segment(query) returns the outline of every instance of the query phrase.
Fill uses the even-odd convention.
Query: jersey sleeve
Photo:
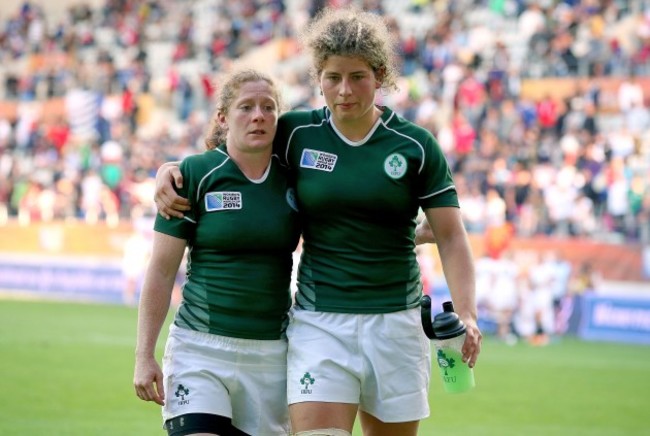
[[[424,160],[418,183],[419,188],[419,192],[418,196],[421,209],[440,207],[459,207],[458,195],[456,189],[448,162],[435,138],[429,133],[428,137],[424,144]]]
[[[299,129],[310,126],[321,125],[327,121],[327,119],[324,108],[313,110],[293,110],[285,113],[278,119],[278,126],[274,140],[273,147],[273,153],[279,156],[281,163],[291,168],[292,157],[294,160],[294,165],[297,164],[295,160],[296,156],[288,157],[292,154],[291,145],[292,135]]]
[[[288,165],[286,153],[289,137],[289,133],[291,129],[289,117],[289,113],[284,113],[278,120],[278,124],[275,137],[273,143],[273,154],[277,155],[280,161],[284,166]]]
[[[198,218],[198,214],[199,206],[197,196],[198,181],[195,165],[192,165],[191,161],[196,160],[200,156],[192,156],[183,160],[179,166],[184,182],[182,188],[175,187],[176,193],[182,197],[190,199],[191,207],[189,211],[184,212],[184,218],[178,218],[172,217],[168,220],[157,214],[154,226],[154,230],[171,236],[187,240],[192,240]]]

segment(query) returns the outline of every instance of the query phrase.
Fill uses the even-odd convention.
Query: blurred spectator
[[[644,102],[644,92],[642,87],[638,82],[635,74],[631,73],[620,84],[618,91],[618,105],[620,110],[625,113],[635,106],[642,106]]]
[[[380,97],[379,104],[388,104],[433,133],[451,164],[467,231],[485,238],[486,256],[477,259],[477,302],[482,314],[495,323],[498,337],[511,344],[517,335],[539,346],[567,328],[573,295],[596,290],[602,279],[589,262],[571,269],[558,253],[544,253],[543,260],[526,251],[511,251],[512,237],[543,235],[650,244],[650,116],[648,78],[650,74],[650,6],[647,1],[416,1],[364,0],[355,3],[386,17],[402,51],[400,92]],[[89,4],[79,3],[56,14],[45,13],[59,3],[26,2],[14,11],[5,9],[0,29],[0,226],[13,219],[25,225],[35,221],[80,220],[89,224],[131,222],[137,230],[124,252],[124,272],[129,281],[123,299],[132,304],[146,255],[142,255],[146,242],[141,218],[153,214],[154,173],[164,161],[179,160],[204,149],[202,136],[219,83],[213,78],[239,58],[260,63],[282,79],[290,109],[323,104],[309,77],[295,33],[323,7],[342,5],[351,1],[216,0],[193,2],[181,0],[102,0]],[[417,253],[425,271],[434,271],[434,261],[422,247]],[[434,277],[426,277],[425,285],[430,291]]]
[[[125,285],[123,291],[123,303],[130,306],[136,306],[138,302],[138,290],[141,288],[147,266],[151,256],[153,237],[153,230],[152,218],[138,217],[134,217],[134,227],[133,231],[124,244],[123,254],[121,267],[125,281]]]
[[[551,335],[555,334],[555,327],[554,292],[553,288],[556,274],[552,266],[536,256],[535,259],[529,267],[529,276],[530,286],[528,292],[524,295],[522,306],[524,307],[521,312],[522,316],[528,317],[526,324],[526,329],[522,328],[521,332],[528,340],[533,345],[544,345],[548,344]]]
[[[513,328],[514,316],[519,307],[520,301],[520,267],[516,264],[513,251],[506,251],[503,256],[493,259],[489,267],[493,276],[491,280],[492,285],[489,289],[491,290],[488,302],[489,309],[497,324],[497,336],[507,343],[512,344],[515,340]]]
[[[647,3],[623,2],[398,2],[371,0],[359,2],[364,8],[385,16],[402,49],[401,93],[381,97],[434,134],[446,154],[455,174],[469,232],[486,232],[490,247],[498,253],[513,234],[591,237],[649,242],[650,113],[643,83],[649,73],[650,15]],[[151,208],[150,189],[154,174],[162,162],[179,159],[202,149],[202,128],[210,112],[211,98],[219,85],[211,79],[239,57],[264,62],[285,81],[291,107],[304,107],[322,103],[314,89],[294,35],[319,9],[351,2],[266,0],[191,2],[182,1],[106,0],[97,7],[81,3],[48,15],[43,6],[31,1],[6,14],[0,30],[0,93],[4,101],[0,115],[0,178],[0,222],[19,217],[22,222],[63,218],[115,222],[130,218],[134,210]],[[532,92],[536,79],[562,77],[575,82],[574,92],[562,92],[552,84]],[[599,79],[620,78],[618,89],[607,89]]]
[[[576,270],[570,279],[568,291],[572,295],[581,295],[588,292],[593,292],[597,290],[600,285],[602,278],[596,269],[594,269],[592,264],[588,262],[583,262]]]

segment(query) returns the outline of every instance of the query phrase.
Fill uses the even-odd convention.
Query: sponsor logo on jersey
[[[295,189],[291,188],[288,188],[286,192],[286,198],[287,202],[291,208],[297,212],[298,210]]]
[[[307,168],[330,172],[334,169],[337,159],[337,155],[316,150],[310,149],[304,149],[301,156],[300,167]]]
[[[205,194],[205,203],[206,211],[209,212],[224,210],[242,209],[242,197],[240,192],[211,192]]]
[[[407,167],[407,161],[401,154],[397,153],[393,153],[387,157],[384,163],[384,170],[388,176],[394,179],[398,179],[402,177],[406,173]]]

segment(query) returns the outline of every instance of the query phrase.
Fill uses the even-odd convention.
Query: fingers
[[[170,207],[178,211],[187,211],[191,209],[191,205],[188,199],[181,197],[174,193],[173,194],[169,196],[172,198],[172,203]]]
[[[424,244],[429,243],[435,244],[436,242],[435,236],[427,220],[424,220],[416,226],[415,235],[415,239],[416,245]]]
[[[142,383],[134,382],[134,386],[135,390],[137,396],[144,401],[152,401],[160,405],[164,405],[164,390],[162,381],[160,376],[156,376],[154,380],[150,382],[146,383]]]
[[[178,167],[173,167],[171,170],[171,175],[173,179],[174,183],[178,188],[182,188],[183,186],[183,178],[181,173]]]
[[[176,218],[182,219],[184,216],[184,214],[180,211],[174,208],[170,207],[166,207],[165,206],[164,211],[168,216],[172,216]]]
[[[184,211],[187,211],[191,209],[190,202],[186,199],[177,195],[173,189],[163,188],[160,192],[155,195],[154,200],[158,213],[164,218],[169,220],[171,216],[181,219],[184,217]]]
[[[144,401],[151,401],[164,407],[164,395],[157,393],[153,387],[149,389],[136,389],[136,395]]]
[[[157,397],[155,401],[158,404],[162,406],[164,405],[164,400],[165,396],[163,383],[161,379],[157,379],[156,382],[156,387]]]
[[[166,212],[167,208],[160,196],[156,195],[154,199],[155,205],[158,212],[161,216],[167,220],[171,218],[169,214]]]
[[[182,219],[184,216],[183,212],[179,210],[173,206],[165,204],[162,199],[156,199],[156,206],[160,215],[164,218],[168,220],[172,217]],[[187,208],[182,210],[188,210]]]
[[[463,356],[463,360],[470,368],[474,368],[475,365],[481,350],[482,335],[480,331],[477,327],[471,327],[467,329],[466,338],[462,350]]]
[[[155,204],[159,214],[166,219],[173,217],[181,219],[184,217],[183,212],[191,209],[191,205],[188,200],[178,195],[174,189],[174,185],[179,188],[183,188],[183,177],[178,165],[178,163],[166,163],[161,166],[158,171],[156,177],[156,186],[154,198]]]

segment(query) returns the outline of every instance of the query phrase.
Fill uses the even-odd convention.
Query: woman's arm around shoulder
[[[191,209],[189,200],[178,195],[174,187],[182,188],[183,184],[183,177],[179,168],[180,162],[167,162],[158,169],[156,176],[156,186],[154,198],[155,204],[159,214],[166,219],[172,217],[183,218],[183,212]]]

